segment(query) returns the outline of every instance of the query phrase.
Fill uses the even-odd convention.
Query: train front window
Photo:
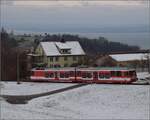
[[[31,76],[34,76],[34,71],[31,71]]]
[[[129,71],[129,76],[136,76],[136,72],[134,71]]]

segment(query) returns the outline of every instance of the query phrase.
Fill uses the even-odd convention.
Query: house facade
[[[42,63],[46,65],[46,67],[54,68],[57,67],[69,67],[73,66],[80,65],[84,64],[85,59],[85,55],[86,55],[84,51],[80,45],[78,41],[67,41],[65,42],[40,42],[40,43],[37,48],[36,47],[35,54],[39,57],[36,57],[36,62],[38,63]]]

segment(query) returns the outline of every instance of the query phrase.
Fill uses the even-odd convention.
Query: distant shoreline
[[[18,35],[21,34],[19,35],[24,34],[42,34],[44,35],[45,33],[52,34],[68,34],[77,35],[81,37],[85,37],[95,39],[93,38],[104,37],[110,41],[119,42],[131,45],[135,45],[139,46],[143,49],[150,49],[150,33],[148,32],[141,32],[129,33],[125,32],[121,33],[113,32],[115,33],[110,32],[100,33],[88,33],[84,32],[86,33],[72,32],[41,32],[25,31],[14,31],[14,33]]]

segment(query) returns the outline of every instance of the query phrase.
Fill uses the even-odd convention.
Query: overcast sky
[[[88,1],[34,1],[9,1],[2,4],[1,5],[1,24],[2,26],[10,29],[30,31],[54,31],[52,32],[61,31],[67,31],[72,30],[77,32],[78,31],[84,31],[88,30],[91,31],[105,29],[111,29],[108,27],[131,27],[134,29],[142,29],[149,24],[149,7],[147,2],[135,1],[129,1],[131,2],[123,1],[92,1],[94,2]]]

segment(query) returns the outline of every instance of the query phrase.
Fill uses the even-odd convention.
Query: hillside
[[[106,54],[104,53],[115,52],[132,51],[137,51],[141,49],[137,46],[129,46],[129,45],[118,42],[114,42],[110,41],[103,37],[99,37],[98,39],[91,39],[84,37],[80,37],[77,35],[73,35],[65,34],[63,35],[47,35],[44,37],[42,41],[62,41],[60,40],[69,41],[79,41],[81,45],[85,51],[88,55],[95,55],[101,53]],[[36,42],[37,44],[37,41]]]

